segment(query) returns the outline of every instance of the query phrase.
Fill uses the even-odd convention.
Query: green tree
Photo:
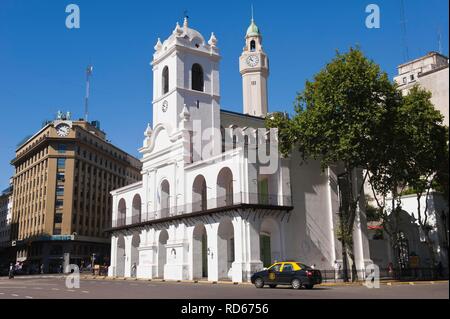
[[[385,118],[391,104],[399,101],[399,94],[388,78],[387,74],[381,71],[380,67],[372,61],[368,60],[360,50],[351,48],[349,52],[344,54],[337,53],[335,58],[310,81],[306,82],[304,91],[297,96],[295,109],[296,113],[292,120],[277,117],[273,118],[269,117],[267,121],[267,127],[279,127],[280,141],[285,144],[280,148],[285,154],[295,145],[302,155],[302,162],[311,159],[319,160],[323,169],[339,162],[342,169],[339,175],[340,196],[341,200],[338,238],[342,244],[344,267],[344,273],[348,272],[346,264],[348,256],[354,263],[353,242],[352,236],[357,210],[363,190],[363,186],[368,174],[369,161],[380,152],[379,136],[382,132]],[[352,278],[356,279],[356,273]]]
[[[415,190],[417,202],[417,219],[425,238],[426,243],[430,253],[432,266],[435,264],[435,254],[430,234],[433,229],[429,219],[428,202],[428,196],[430,192],[436,184],[435,182],[438,177],[438,172],[442,173],[442,163],[448,162],[447,128],[442,125],[443,117],[439,111],[435,109],[431,101],[431,93],[416,86],[415,85],[405,97],[400,110],[401,126],[404,131],[404,135],[409,138],[408,148],[403,155],[407,168],[407,172],[405,181],[408,186]],[[421,198],[426,195],[425,207],[421,208]]]

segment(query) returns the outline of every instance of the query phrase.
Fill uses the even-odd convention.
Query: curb
[[[157,278],[147,279],[149,278],[134,278],[120,277],[98,276],[85,276],[81,279],[96,280],[116,280],[131,281],[154,282],[180,283],[204,284],[211,284],[240,285],[253,285],[249,282],[242,282],[222,281],[218,281],[196,280],[172,280]]]
[[[408,281],[402,282],[398,281],[380,282],[380,285],[390,286],[409,285],[413,286],[413,285],[440,284],[448,283],[450,281],[446,280],[439,280],[435,281]],[[365,282],[360,282],[356,283],[323,283],[318,286],[328,287],[351,286],[365,286]]]

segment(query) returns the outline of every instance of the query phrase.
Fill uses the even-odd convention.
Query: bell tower
[[[180,115],[187,107],[191,120],[200,120],[204,129],[214,127],[220,128],[220,94],[219,65],[220,57],[216,37],[213,32],[207,42],[202,34],[189,26],[187,16],[181,26],[177,23],[171,35],[162,43],[159,38],[154,48],[155,50],[151,64],[153,71],[153,126],[160,124],[170,125],[174,130],[178,130],[182,121]]]
[[[262,43],[262,36],[252,16],[250,27],[248,27],[245,39],[246,43],[240,58],[240,72],[242,76],[243,86],[243,113],[255,116],[265,117],[268,111],[267,84],[267,79],[269,75],[269,63],[268,58],[263,50]]]

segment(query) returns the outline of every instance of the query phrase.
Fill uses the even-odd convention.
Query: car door
[[[281,263],[277,263],[268,269],[267,282],[267,284],[278,284],[280,279],[281,271],[280,272],[282,265]]]
[[[291,263],[285,263],[282,268],[279,277],[280,284],[290,284],[295,274],[294,269]]]

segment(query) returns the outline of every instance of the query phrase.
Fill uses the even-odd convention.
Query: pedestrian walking
[[[339,274],[341,267],[341,266],[335,259],[334,264],[333,268],[334,266],[335,275],[335,280],[336,282],[339,278]]]
[[[132,277],[136,277],[136,271],[137,267],[136,263],[133,263],[132,268]]]
[[[11,263],[9,269],[9,279],[15,278],[14,277],[14,273],[15,267],[13,263]]]
[[[389,277],[393,278],[394,269],[393,268],[393,263],[391,262],[390,261],[387,268]]]
[[[43,274],[44,274],[44,264],[41,264],[40,267],[40,273]]]

